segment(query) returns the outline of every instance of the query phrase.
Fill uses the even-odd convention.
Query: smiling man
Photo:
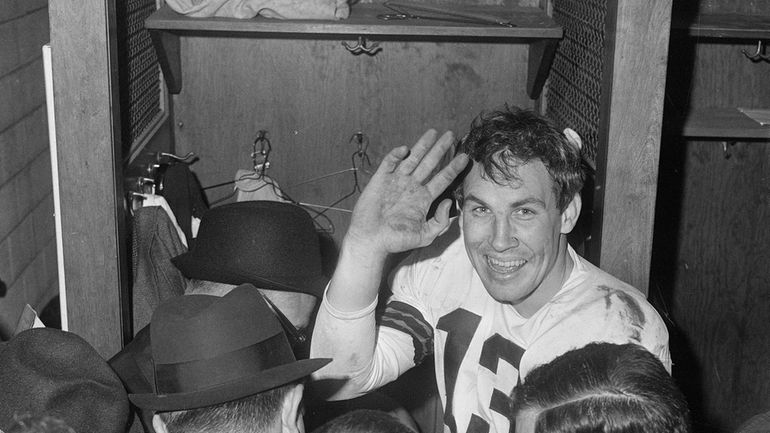
[[[670,371],[667,329],[641,292],[587,262],[567,244],[567,234],[574,228],[581,208],[580,191],[584,181],[578,140],[570,139],[535,112],[507,108],[476,118],[469,133],[459,142],[456,157],[434,176],[430,176],[454,141],[450,132],[436,139],[436,131],[428,131],[411,150],[400,146],[387,155],[356,204],[336,270],[321,304],[312,341],[312,356],[331,356],[335,360],[315,376],[342,382],[334,398],[347,398],[369,391],[391,381],[430,355],[435,355],[436,379],[444,410],[444,432],[512,432],[508,395],[531,369],[590,342],[637,343],[656,355]],[[375,320],[378,290],[389,254],[414,250],[394,272],[389,282],[392,293],[382,318]],[[426,219],[431,204],[460,174],[462,182],[456,193],[460,217],[449,219],[449,199],[439,204],[433,217]]]

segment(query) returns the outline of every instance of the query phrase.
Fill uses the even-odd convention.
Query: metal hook
[[[167,157],[177,161],[184,162],[188,161],[187,160],[195,158],[196,154],[193,152],[189,152],[184,156],[179,156],[171,153],[163,152],[162,152],[157,155],[157,160],[160,161],[162,157]]]
[[[146,177],[138,177],[136,181],[139,189],[141,191],[144,193],[155,193],[155,189],[156,187],[155,183],[155,179]]]
[[[755,62],[762,61],[762,60],[766,61],[770,61],[770,56],[764,54],[764,49],[762,40],[758,40],[756,52],[754,54],[750,54],[747,50],[743,49],[741,51],[747,58]]]
[[[270,165],[269,160],[269,155],[272,149],[270,141],[266,138],[267,132],[266,130],[259,130],[257,138],[253,141],[251,157],[252,158],[254,171],[257,172],[260,178],[264,176],[266,169],[268,169]],[[259,157],[261,157],[261,161],[257,161]],[[257,150],[258,145],[261,147]]]
[[[369,143],[368,137],[362,132],[358,131],[353,134],[349,142],[351,143],[355,141],[357,144],[357,153],[365,156]]]
[[[354,55],[359,55],[363,53],[372,56],[374,55],[382,49],[382,47],[380,47],[378,42],[373,42],[369,43],[363,36],[359,36],[356,45],[352,45],[346,42],[342,42],[343,46]]]
[[[362,169],[365,173],[369,173],[362,167],[366,166],[371,167],[371,162],[367,152],[369,141],[367,136],[363,132],[359,131],[352,135],[350,142],[356,142],[357,146],[357,149],[351,156],[352,169],[354,178],[354,192],[361,192],[361,190],[358,175],[358,171]],[[357,159],[361,161],[357,164]]]

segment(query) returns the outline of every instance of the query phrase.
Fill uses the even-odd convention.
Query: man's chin
[[[493,284],[485,285],[485,287],[490,296],[497,301],[503,303],[507,303],[515,306],[527,298],[527,296],[522,294],[520,290],[513,291],[511,288],[512,284],[509,281],[507,285]]]

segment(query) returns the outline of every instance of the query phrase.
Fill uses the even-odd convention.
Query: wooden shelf
[[[527,91],[532,100],[537,98],[548,75],[558,41],[562,38],[563,29],[538,8],[512,8],[496,6],[476,6],[467,10],[501,17],[513,23],[516,27],[463,23],[434,20],[383,20],[377,16],[393,12],[380,4],[354,4],[348,19],[336,21],[310,20],[281,20],[258,17],[251,19],[219,18],[192,18],[177,13],[165,6],[155,12],[145,20],[145,27],[149,30],[170,92],[177,95],[182,87],[179,37],[187,35],[204,36],[218,36],[223,35],[240,37],[273,38],[336,39],[353,36],[376,37],[381,40],[436,41],[463,41],[524,42],[530,45],[528,70]]]
[[[681,135],[689,137],[720,139],[745,139],[766,140],[770,139],[770,126],[764,126],[744,114],[736,108],[711,108],[707,109],[693,109],[688,112],[684,119]]]
[[[757,16],[733,14],[703,14],[697,16],[685,19],[680,17],[672,19],[672,29],[678,31],[686,31],[688,36],[710,38],[755,39],[770,39],[770,17],[766,16]]]

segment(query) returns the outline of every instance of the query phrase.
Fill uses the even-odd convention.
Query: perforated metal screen
[[[144,20],[156,10],[156,0],[118,0],[116,7],[120,77],[121,116],[123,145],[124,149],[130,149],[161,113],[161,87],[159,66],[149,33],[144,27]]]
[[[605,22],[607,15],[607,0],[553,0],[553,18],[564,28],[564,38],[559,44],[552,66],[547,99],[547,115],[562,127],[569,127],[580,133],[584,143],[584,156],[593,167],[596,160],[600,114],[601,90],[605,40]]]

